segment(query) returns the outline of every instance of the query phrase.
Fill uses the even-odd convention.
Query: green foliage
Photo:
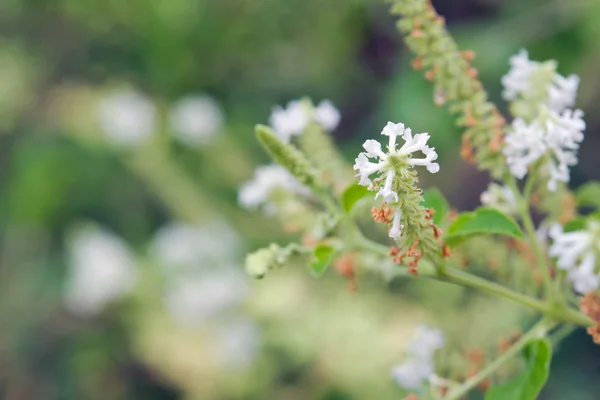
[[[433,221],[438,226],[442,224],[450,208],[450,206],[448,202],[442,193],[436,188],[432,188],[424,191],[423,197],[424,199],[423,205],[427,208],[435,210],[433,217]]]
[[[496,234],[509,236],[515,238],[522,238],[523,234],[520,228],[514,220],[505,214],[495,209],[482,207],[472,212],[462,213],[450,226],[444,238],[445,242],[451,246],[455,246],[474,236]]]
[[[564,232],[570,232],[577,231],[585,229],[586,225],[586,219],[584,218],[575,218],[565,224],[564,228]]]
[[[322,245],[317,245],[314,249],[314,259],[310,262],[309,267],[313,274],[318,277],[323,275],[325,273],[332,261],[335,253],[335,249],[328,245]]]
[[[549,370],[552,353],[552,348],[548,339],[544,338],[530,342],[527,346],[524,351],[526,362],[525,368],[519,374],[509,381],[502,384],[495,385],[488,390],[484,400],[533,400],[537,399],[540,392],[546,382],[549,374]]]
[[[578,206],[583,206],[592,207],[596,209],[600,209],[600,182],[589,182],[579,187],[575,192],[575,196],[576,200]]]
[[[362,199],[370,194],[367,187],[357,184],[352,184],[345,189],[341,196],[342,207],[346,213],[350,213],[356,204]]]

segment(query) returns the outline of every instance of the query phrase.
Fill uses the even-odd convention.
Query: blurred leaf
[[[356,184],[352,184],[346,188],[342,194],[341,201],[342,199],[342,207],[346,213],[350,213],[358,201],[370,194],[367,187]]]
[[[588,182],[578,188],[575,192],[576,201],[578,206],[588,206],[600,209],[600,182]]]
[[[564,228],[564,232],[570,232],[582,230],[586,228],[586,219],[584,218],[579,217],[573,219],[565,224]]]
[[[314,250],[314,258],[309,265],[310,269],[316,277],[322,276],[329,266],[333,258],[335,252],[334,248],[328,245],[317,245]]]
[[[528,344],[524,351],[526,360],[526,365],[523,371],[508,382],[491,387],[486,393],[485,400],[535,400],[543,387],[549,375],[549,368],[552,355],[552,349],[549,340],[543,337]]]
[[[435,210],[435,212],[433,216],[433,220],[436,225],[440,225],[444,220],[444,219],[447,214],[450,207],[449,204],[443,194],[436,188],[430,188],[432,189],[425,190],[423,196],[424,200],[423,205],[427,208]]]
[[[444,239],[448,245],[455,246],[476,235],[482,235],[497,234],[510,236],[516,238],[522,238],[523,236],[521,229],[514,220],[496,209],[490,208],[480,208],[472,212],[463,213],[451,224]]]

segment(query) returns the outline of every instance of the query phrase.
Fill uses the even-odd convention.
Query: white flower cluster
[[[237,261],[235,256],[242,244],[235,231],[223,221],[219,220],[201,225],[181,223],[172,223],[165,226],[158,231],[151,246],[151,253],[161,266],[166,278],[165,306],[176,321],[184,325],[194,326],[235,307],[246,297],[249,288],[247,278],[242,269],[235,267]]]
[[[253,178],[245,183],[240,189],[238,196],[238,202],[245,208],[251,210],[262,207],[264,212],[268,215],[274,214],[277,210],[276,206],[271,200],[271,196],[275,190],[280,189],[293,193],[305,196],[311,192],[308,189],[300,184],[285,168],[276,164],[261,166],[256,168]]]
[[[313,121],[319,124],[327,131],[333,131],[338,125],[341,118],[340,113],[330,100],[322,100],[315,108],[307,102],[300,100],[295,100],[289,102],[285,108],[280,106],[275,106],[269,118],[269,123],[281,140],[288,142],[294,136],[302,134],[310,122]]]
[[[492,182],[489,184],[488,189],[481,194],[480,198],[482,205],[493,207],[507,214],[514,214],[517,209],[517,203],[515,195],[513,191],[510,187]]]
[[[546,64],[530,60],[527,51],[523,49],[518,53],[510,58],[510,69],[507,75],[504,76],[501,81],[504,87],[503,96],[505,100],[512,101],[521,96],[525,96],[534,88],[536,76]],[[550,85],[546,88],[547,92],[547,98],[544,104],[552,111],[559,113],[574,105],[577,91],[579,84],[579,78],[576,74],[566,77],[554,72],[552,78]],[[555,64],[551,63],[553,71],[555,68]]]
[[[427,146],[429,134],[423,133],[412,135],[411,128],[405,128],[404,124],[388,122],[380,134],[389,137],[387,153],[383,152],[381,143],[376,140],[369,139],[362,145],[366,152],[361,152],[355,160],[353,169],[357,171],[356,176],[360,178],[359,185],[368,186],[370,191],[379,189],[375,197],[376,199],[380,197],[387,203],[395,203],[399,201],[398,194],[394,189],[396,185],[396,179],[400,173],[399,169],[406,168],[410,166],[425,166],[430,173],[435,173],[439,171],[439,164],[434,162],[438,157],[435,148]],[[390,237],[397,239],[401,235],[403,227],[400,222],[402,215],[399,206],[395,212],[392,227],[389,233]],[[399,135],[405,142],[399,149],[395,148]],[[424,154],[426,158],[414,158],[412,154],[419,151]],[[373,173],[378,173],[380,178],[373,182],[370,178]],[[379,181],[383,180],[385,175],[385,182],[383,186],[379,185]],[[368,158],[376,158],[378,162],[371,162]]]
[[[206,144],[222,129],[224,118],[222,109],[214,99],[206,95],[186,96],[177,102],[170,112],[169,120],[176,139],[186,145],[193,146],[201,146]]]
[[[155,128],[156,111],[154,106],[150,100],[144,94],[133,91],[119,91],[110,94],[100,102],[98,115],[100,128],[105,135],[108,141],[118,146],[127,147],[138,145],[148,140],[154,132]]]
[[[562,226],[558,224],[551,225],[549,229],[549,235],[554,241],[549,250],[550,256],[557,257],[557,264],[558,268],[568,271],[568,277],[572,282],[576,291],[583,294],[597,290],[600,283],[600,275],[597,270],[597,256],[600,251],[600,225],[596,222],[589,222],[586,230],[575,231],[571,232],[564,232]]]
[[[440,330],[426,326],[419,326],[417,330],[415,337],[409,344],[407,350],[407,361],[392,368],[391,375],[398,385],[406,389],[412,390],[419,389],[423,384],[427,380],[434,375],[434,358],[435,352],[443,347],[444,343],[444,338],[443,334]]]
[[[578,164],[577,152],[584,137],[585,124],[582,111],[566,109],[574,104],[579,78],[573,75],[567,78],[553,72],[554,79],[547,89],[547,98],[544,104],[539,104],[539,112],[535,119],[528,122],[521,118],[516,118],[504,140],[503,152],[506,157],[511,174],[519,179],[523,178],[528,172],[529,167],[540,159],[544,159],[542,172],[546,174],[548,178],[547,186],[549,190],[556,191],[559,182],[567,183],[570,179],[569,167]],[[502,80],[504,87],[504,97],[508,100],[513,100],[520,96],[525,96],[529,90],[533,90],[534,80],[542,64],[528,60],[527,52],[523,51],[511,58],[511,70]]]
[[[135,260],[126,244],[118,237],[102,229],[91,225],[76,230],[71,235],[71,240],[69,244],[69,273],[64,298],[66,308],[74,314],[87,316],[97,314],[110,302],[126,294],[133,286],[136,280],[137,273]]]

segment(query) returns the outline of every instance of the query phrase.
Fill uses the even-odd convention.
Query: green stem
[[[521,352],[526,345],[531,341],[537,338],[543,337],[550,328],[547,321],[543,320],[535,325],[524,335],[509,349],[498,358],[488,365],[477,374],[474,376],[468,379],[461,385],[451,390],[444,400],[457,400],[463,397],[480,383],[491,375],[499,368],[512,358]]]
[[[534,251],[534,255],[537,263],[542,272],[542,274],[546,296],[551,303],[554,299],[554,291],[553,284],[548,264],[536,235],[536,230],[531,215],[529,207],[529,203],[534,181],[533,177],[529,176],[526,182],[523,194],[521,195],[515,180],[512,176],[507,182],[517,197],[518,209],[528,240]]]

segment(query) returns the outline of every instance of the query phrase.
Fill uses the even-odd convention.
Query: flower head
[[[276,205],[271,201],[271,197],[275,190],[280,189],[293,193],[302,195],[306,195],[310,192],[307,188],[299,184],[297,180],[284,168],[275,164],[256,167],[253,179],[250,180],[241,187],[238,196],[238,201],[244,208],[253,209],[263,206],[264,210],[267,214],[273,214],[276,210]]]
[[[99,122],[100,128],[110,142],[122,146],[130,146],[139,144],[149,139],[155,128],[156,111],[154,106],[146,96],[140,93],[132,91],[114,92],[102,100],[99,107]]]
[[[481,194],[480,199],[482,204],[488,206],[496,208],[505,213],[510,214],[514,214],[517,209],[517,204],[514,192],[509,186],[505,185],[502,186],[492,182],[488,187],[488,189]]]
[[[564,232],[562,227],[558,224],[553,224],[549,230],[549,235],[554,241],[549,250],[550,256],[557,257],[557,264],[558,268],[568,271],[568,278],[573,282],[575,290],[584,294],[595,290],[599,287],[600,281],[600,276],[596,270],[598,252],[600,251],[600,225],[596,222],[589,222],[586,230],[568,232]]]
[[[273,108],[269,121],[270,124],[281,140],[288,142],[291,138],[293,136],[301,134],[306,128],[311,119],[306,105],[301,100],[295,100],[288,103],[286,107],[277,106]]]
[[[423,384],[427,380],[434,374],[434,358],[435,352],[443,347],[444,343],[444,336],[440,330],[426,326],[418,326],[414,339],[407,345],[407,360],[403,363],[396,366],[392,369],[391,374],[398,384],[400,386],[406,389],[419,389]]]
[[[410,128],[405,128],[404,124],[388,122],[381,134],[389,137],[387,149],[387,153],[383,151],[380,143],[375,140],[367,140],[363,145],[365,152],[360,153],[355,161],[354,169],[360,179],[359,184],[366,186],[372,185],[370,176],[376,172],[380,174],[379,182],[384,177],[385,183],[377,193],[376,198],[381,196],[387,203],[398,202],[398,195],[395,189],[398,183],[396,178],[403,174],[403,170],[417,166],[425,166],[429,172],[436,173],[439,169],[439,165],[434,162],[438,157],[435,149],[428,146],[429,134],[425,133],[417,134],[413,136]],[[397,140],[399,136],[404,140],[404,144],[397,150]],[[424,154],[425,158],[413,158],[413,153],[420,152]],[[368,158],[377,158],[378,162],[371,162]]]
[[[339,110],[335,107],[331,101],[327,100],[322,100],[314,110],[314,120],[326,130],[331,131],[335,130],[339,123],[341,118]]]
[[[212,98],[206,95],[200,95],[186,97],[178,101],[170,113],[170,124],[175,134],[176,138],[185,144],[190,145],[202,145],[208,143],[212,138],[222,127],[224,118],[222,109]]]

